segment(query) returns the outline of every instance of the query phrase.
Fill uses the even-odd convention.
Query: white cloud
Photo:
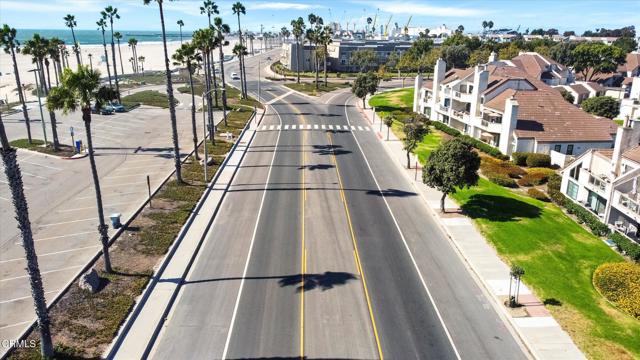
[[[0,3],[0,9],[5,10],[12,10],[16,11],[57,13],[65,9],[69,9],[69,11],[74,13],[91,12],[100,12],[105,7],[95,1],[87,0],[57,0],[49,2],[32,2],[8,0],[2,0]]]
[[[405,14],[421,16],[459,17],[473,17],[485,15],[489,13],[489,11],[482,9],[448,6],[436,6],[393,1],[394,2],[376,2],[368,3],[370,6],[379,8],[383,12],[394,14]]]
[[[299,3],[279,2],[270,2],[268,3],[260,3],[248,4],[247,7],[253,10],[262,10],[266,9],[271,10],[304,10],[314,8],[320,8],[323,6],[316,5]]]

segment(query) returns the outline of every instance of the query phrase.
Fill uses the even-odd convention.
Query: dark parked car
[[[94,105],[91,109],[92,114],[109,115],[113,114],[114,110],[111,106],[103,106],[105,107],[98,108]]]
[[[111,106],[115,112],[122,113],[122,112],[126,112],[126,108],[122,105],[118,103],[112,103]]]

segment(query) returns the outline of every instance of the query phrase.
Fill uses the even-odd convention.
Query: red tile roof
[[[625,151],[622,155],[623,158],[633,161],[640,164],[640,146],[637,146]]]

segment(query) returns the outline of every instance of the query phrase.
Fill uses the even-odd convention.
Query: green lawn
[[[303,93],[313,96],[319,96],[325,93],[344,88],[350,87],[350,84],[348,82],[342,83],[328,82],[326,87],[323,83],[319,84],[318,90],[316,89],[315,84],[311,82],[304,82],[298,83],[295,82],[291,83],[285,83],[284,86]]]
[[[133,94],[122,97],[122,104],[126,106],[132,106],[138,103],[150,106],[154,106],[164,108],[168,108],[168,99],[167,95],[158,91],[152,90],[144,90]]]
[[[640,358],[640,322],[616,309],[600,296],[592,285],[592,274],[601,263],[623,261],[622,257],[610,249],[598,238],[580,226],[554,205],[518,195],[509,190],[481,178],[478,187],[459,191],[452,197],[460,204],[467,215],[474,219],[486,238],[506,261],[520,265],[526,270],[524,281],[543,300],[551,303],[557,301],[559,305],[547,306],[554,316],[589,358],[603,359],[608,358],[625,359]]]

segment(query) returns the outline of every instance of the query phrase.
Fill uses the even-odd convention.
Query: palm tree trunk
[[[223,116],[225,127],[227,126],[227,116],[226,112],[227,104],[226,87],[224,69],[224,64],[223,66],[224,58],[223,48],[221,45],[219,48],[220,70],[222,86],[222,100],[223,112]]]
[[[50,90],[51,86],[50,71],[50,64],[47,58],[46,57],[44,61],[46,69],[46,74],[47,86]]]
[[[55,151],[59,151],[59,142],[57,130],[57,125],[56,116],[54,111],[49,111],[50,121],[52,133],[53,143],[53,150]],[[45,96],[48,96],[49,90],[45,83],[44,90]],[[40,60],[40,67],[44,66],[42,60]],[[49,70],[47,64],[47,75],[49,75]],[[44,76],[42,76],[42,80],[44,84]]]
[[[240,81],[241,83],[241,95],[243,99],[246,99],[245,90],[246,92],[244,78],[244,74],[242,70],[244,66],[243,65],[243,64],[242,49],[238,56],[239,58]]]
[[[327,44],[324,44],[324,79],[325,87],[329,86],[328,85],[327,74]]]
[[[108,54],[106,44],[106,40],[104,32],[104,30],[102,30],[103,44],[105,58],[107,71],[108,75],[109,83],[110,88],[112,88],[111,72],[110,71],[108,59]]]
[[[80,54],[79,45],[77,42],[75,35],[75,33],[73,27],[71,27],[72,35],[74,43],[73,47],[72,48],[74,51],[76,56],[77,62],[78,65],[82,65]]]
[[[120,40],[118,40],[118,50],[119,56],[121,67],[121,74],[125,75],[124,74],[124,69],[123,64],[122,57],[121,53]]]
[[[108,227],[105,223],[104,218],[104,213],[99,180],[93,150],[91,130],[91,111],[90,107],[84,107],[82,110],[82,114],[85,127],[90,164],[96,197],[99,224],[98,229],[104,257],[105,268],[105,272],[112,273],[111,263],[109,253],[109,248]]]
[[[212,90],[211,83],[211,68],[210,64],[211,60],[209,56],[208,57],[209,52],[206,52],[204,58],[206,62],[205,74],[207,86],[207,111],[209,131],[209,137],[211,142],[213,143],[215,142],[214,135],[213,112],[213,103],[211,91]]]
[[[299,37],[296,37],[296,41],[297,47],[296,45],[297,51],[297,82],[299,85],[300,81],[300,56],[301,50],[300,48]]]
[[[242,98],[245,99],[247,98],[247,93],[245,77],[246,77],[246,73],[244,71],[244,56],[242,52],[239,55],[239,60],[241,80],[241,90]],[[238,29],[239,42],[241,46],[243,43],[242,38],[242,34],[240,20],[240,12],[237,13]]]
[[[134,58],[134,61],[135,73],[138,73],[139,71],[138,60],[137,53],[137,49],[135,45],[133,47],[132,45],[132,50]]]
[[[171,77],[169,58],[167,49],[164,16],[162,2],[158,2],[159,7],[162,31],[164,53],[167,82],[167,91],[169,106],[172,131],[172,138],[174,150],[174,160],[176,181],[179,183],[183,182],[181,175],[181,165],[178,138],[176,114],[175,109],[175,102]]]
[[[27,137],[29,145],[32,143],[32,138],[30,126],[30,121],[25,99],[22,86],[20,79],[14,47],[10,47],[13,63],[14,72],[17,88],[19,95],[19,100],[21,104],[27,132]]]
[[[194,156],[196,160],[199,160],[198,149],[198,141],[196,123],[196,115],[195,98],[193,82],[191,62],[187,62],[187,69],[189,73],[189,78],[190,86],[192,101],[191,111],[192,123],[192,131],[194,147]]]
[[[121,98],[119,88],[119,84],[117,70],[116,56],[115,51],[115,47],[113,35],[113,22],[111,19],[111,46],[112,54],[113,66],[115,81],[117,94],[119,103],[121,102]]]
[[[214,96],[215,100],[214,103],[216,108],[219,107],[219,100],[218,102],[219,97],[218,90],[217,81],[215,73],[215,64],[213,52],[212,48],[209,53],[206,55],[209,57],[211,66],[211,75],[213,79],[214,92]]]

